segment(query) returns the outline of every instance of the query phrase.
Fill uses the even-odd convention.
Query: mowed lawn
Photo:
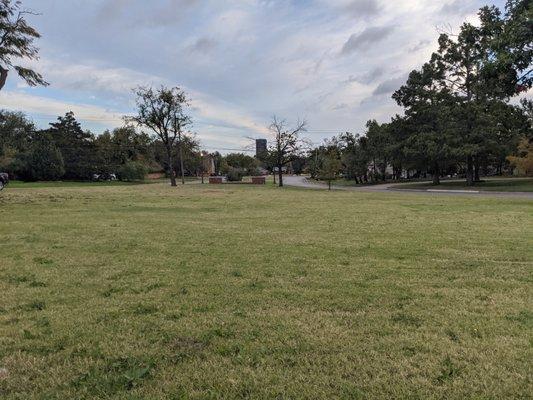
[[[9,188],[0,194],[0,399],[248,399],[530,398],[533,391],[533,201],[522,199],[435,196],[416,194],[331,192],[268,187],[191,185],[175,188],[162,184],[147,185],[28,188]]]
[[[469,190],[511,192],[533,192],[533,179],[527,178],[512,178],[508,179],[502,178],[490,178],[481,182],[477,182],[474,186],[466,186],[465,181],[449,181],[443,180],[440,185],[433,185],[429,182],[401,184],[392,187],[396,189],[431,189],[454,190]]]

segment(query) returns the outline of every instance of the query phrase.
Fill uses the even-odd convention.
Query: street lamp
[[[201,183],[204,184],[204,171],[205,165],[204,158],[204,154],[202,151],[201,156]]]

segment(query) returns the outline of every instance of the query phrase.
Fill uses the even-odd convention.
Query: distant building
[[[256,155],[255,153],[256,158],[258,158],[263,154],[267,152],[267,140],[265,139],[256,139]]]
[[[215,174],[216,172],[215,163],[215,159],[212,155],[208,153],[204,153],[203,155],[202,153],[202,160],[203,174],[210,176]]]

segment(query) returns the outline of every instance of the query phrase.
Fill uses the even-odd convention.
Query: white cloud
[[[196,130],[206,145],[225,143],[232,146],[245,142],[244,136],[264,135],[270,116],[275,113],[290,120],[306,116],[314,132],[361,130],[366,120],[372,118],[386,118],[399,111],[390,97],[390,92],[408,72],[421,66],[436,48],[437,27],[447,23],[455,30],[465,18],[473,20],[482,0],[466,0],[460,4],[455,0],[407,0],[397,1],[375,0],[320,0],[298,1],[268,0],[152,0],[102,0],[67,2],[63,0],[25,0],[25,5],[43,13],[42,17],[36,16],[43,38],[38,41],[42,58],[37,67],[51,83],[50,96],[64,100],[43,100],[47,92],[39,89],[40,100],[28,101],[30,89],[11,85],[8,89],[22,95],[7,102],[14,108],[36,107],[47,108],[55,115],[63,114],[69,106],[77,104],[94,115],[94,107],[126,113],[133,111],[132,87],[140,85],[178,85],[183,87],[191,96]],[[458,13],[442,12],[443,7]],[[54,12],[60,6],[63,13]],[[344,55],[339,57],[344,46]]]
[[[24,93],[7,91],[2,91],[0,94],[0,107],[12,110],[22,110],[27,113],[35,114],[53,118],[60,115],[64,115],[67,111],[72,111],[78,119],[88,121],[104,124],[112,127],[116,127],[122,125],[122,113],[106,109],[98,106],[87,104],[72,103]]]

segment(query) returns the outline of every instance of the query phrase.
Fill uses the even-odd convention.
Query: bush
[[[12,164],[16,174],[22,179],[28,181],[58,180],[62,178],[65,173],[64,162],[61,153],[57,147],[48,143],[36,142],[28,153],[21,153]]]
[[[134,181],[143,180],[148,172],[148,168],[142,163],[134,161],[129,161],[119,167],[118,172],[118,178],[122,181]]]
[[[242,180],[245,175],[245,171],[241,169],[230,167],[229,168],[227,174],[227,180],[231,182],[233,182],[242,181]]]
[[[249,176],[257,176],[261,175],[261,170],[257,167],[247,168],[246,174]]]

